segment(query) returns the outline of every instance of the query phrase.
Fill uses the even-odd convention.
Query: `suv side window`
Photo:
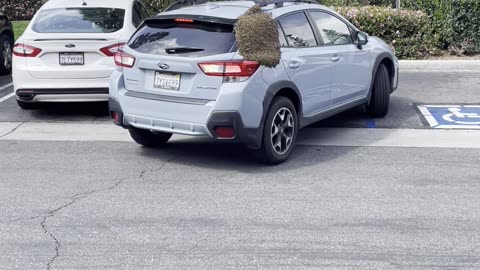
[[[323,12],[317,11],[319,12],[309,12],[320,34],[323,41],[323,45],[339,45],[352,44],[353,41],[350,29],[345,23],[336,17],[330,14]]]
[[[312,28],[307,19],[305,13],[299,12],[280,18],[278,21],[285,34],[289,47],[309,47],[318,45],[315,38]]]

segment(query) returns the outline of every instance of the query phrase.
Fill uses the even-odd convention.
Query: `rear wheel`
[[[169,141],[172,136],[172,134],[171,133],[167,133],[147,130],[135,128],[136,127],[130,127],[129,132],[133,140],[137,143],[145,147],[160,147],[164,145]]]
[[[1,51],[0,58],[0,75],[7,75],[11,73],[12,69],[12,57],[13,43],[12,39],[8,36],[3,34],[0,38],[0,53]]]
[[[20,108],[24,110],[31,110],[38,109],[38,105],[37,103],[25,102],[18,100],[17,99],[17,103]]]
[[[367,106],[367,112],[373,117],[383,117],[387,115],[389,108],[390,97],[391,91],[391,85],[389,76],[388,71],[385,65],[381,64],[377,70],[373,87],[369,104]]]
[[[298,119],[295,107],[290,99],[283,97],[276,97],[273,101],[266,118],[265,122],[262,145],[260,152],[262,158],[267,164],[276,165],[285,162],[290,156],[294,149],[298,130]]]

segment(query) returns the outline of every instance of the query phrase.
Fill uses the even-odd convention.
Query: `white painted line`
[[[15,95],[16,94],[12,92],[12,93],[9,94],[1,98],[0,99],[0,103],[1,103],[9,99]]]
[[[5,135],[6,134],[10,132],[16,128],[22,123],[20,122],[1,122],[0,125],[0,137]]]
[[[434,127],[434,128],[439,129],[480,129],[480,126],[476,125],[443,125],[439,125]]]
[[[10,83],[6,85],[0,87],[0,91],[1,91],[10,87],[13,86],[13,83]]]
[[[127,130],[121,128],[116,126],[112,123],[98,124],[76,123],[61,123],[29,122],[24,124],[15,131],[4,137],[1,139],[8,140],[16,140],[55,141],[131,141]],[[0,128],[4,123],[0,123]]]
[[[366,146],[385,147],[409,147],[432,148],[480,148],[480,140],[478,140],[480,134],[480,130],[457,130],[423,129],[368,129],[336,128],[334,129],[305,129],[299,133],[299,144],[304,145],[359,146],[358,147]]]
[[[422,105],[420,106],[431,108],[443,108],[447,107],[452,108],[460,108],[463,106],[461,105],[451,105],[445,104],[447,105]]]
[[[370,129],[348,128],[329,128],[323,129],[314,128],[302,130],[299,134],[298,145],[339,146],[348,146],[363,147],[367,146],[378,147],[413,147],[436,148],[461,148],[480,149],[480,130],[449,130],[427,129]],[[96,124],[82,123],[41,123],[29,122],[22,125],[12,133],[0,138],[0,140],[41,141],[93,141],[116,142],[132,142],[127,131],[109,123]],[[186,140],[190,142],[209,142],[210,140],[203,138],[195,138],[184,136],[174,136],[172,141]],[[18,123],[0,123],[0,130],[4,134],[16,127]]]
[[[418,106],[418,108],[425,118],[430,125],[431,127],[435,127],[439,125],[439,124],[435,118],[425,106]]]

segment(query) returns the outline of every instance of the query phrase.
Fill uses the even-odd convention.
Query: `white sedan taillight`
[[[106,56],[110,57],[115,56],[113,55],[117,52],[119,52],[122,50],[126,43],[118,43],[100,49],[100,51],[106,55]]]
[[[257,70],[260,66],[258,62],[252,61],[227,61],[223,62],[209,62],[199,63],[199,66],[202,70],[207,76],[216,76],[223,77],[225,82],[241,82],[245,81],[253,75]]]
[[[35,57],[39,55],[42,51],[41,49],[31,46],[24,44],[18,43],[20,44],[15,44],[12,51],[15,56],[22,57]]]
[[[114,60],[118,71],[122,71],[124,67],[125,68],[131,68],[134,66],[136,58],[124,52],[116,52],[114,55]]]

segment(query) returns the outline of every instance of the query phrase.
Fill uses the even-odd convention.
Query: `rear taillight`
[[[125,43],[118,43],[100,49],[101,52],[107,56],[110,57],[114,56],[115,53],[121,51],[125,45]]]
[[[13,48],[13,53],[15,56],[22,57],[35,57],[39,55],[42,51],[41,49],[31,46],[24,44],[15,44]]]
[[[199,63],[199,66],[206,75],[211,76],[215,76],[224,77],[224,82],[241,82],[246,80],[254,74],[260,66],[258,62],[252,61],[227,61],[225,62],[211,62]]]
[[[135,57],[123,52],[116,52],[114,55],[114,59],[117,69],[117,70],[122,71],[123,68],[131,68],[134,66],[135,62]]]

